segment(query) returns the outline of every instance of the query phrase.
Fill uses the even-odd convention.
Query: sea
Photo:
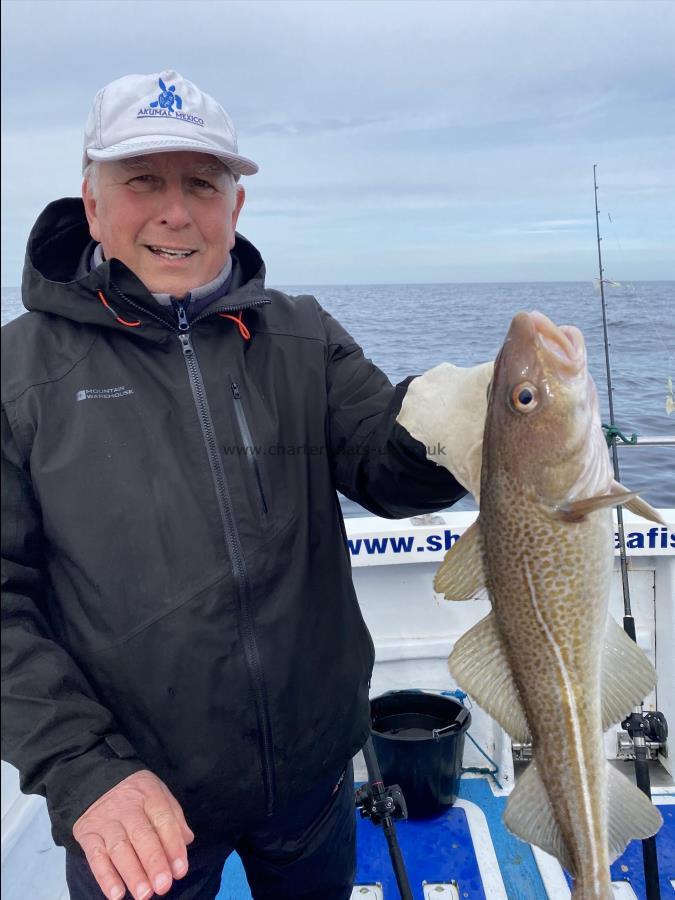
[[[444,361],[466,368],[495,358],[515,312],[538,309],[558,324],[576,324],[585,336],[590,370],[598,389],[603,423],[608,421],[607,383],[601,297],[596,282],[578,282],[451,284],[305,285],[277,286],[291,294],[313,294],[363,348],[365,353],[395,384],[409,375],[417,375]],[[605,288],[610,361],[616,427],[627,436],[675,436],[675,413],[668,415],[669,378],[675,381],[675,281],[608,284]],[[658,508],[675,508],[675,446],[619,446],[621,482]],[[11,287],[2,289],[2,325],[24,312],[19,288]],[[344,497],[340,499],[346,516],[367,515],[359,505]],[[453,509],[476,509],[473,499],[467,495]]]

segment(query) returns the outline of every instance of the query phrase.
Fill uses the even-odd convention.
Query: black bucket
[[[438,815],[454,804],[458,795],[465,735],[471,723],[470,712],[457,700],[448,696],[412,690],[391,691],[370,701],[373,743],[385,785],[399,784],[403,790],[410,819],[423,819]]]

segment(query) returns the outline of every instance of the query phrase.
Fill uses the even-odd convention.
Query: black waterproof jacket
[[[368,690],[374,649],[356,600],[336,488],[380,516],[400,517],[449,505],[465,492],[447,471],[426,460],[424,448],[395,422],[407,382],[395,389],[342,328],[309,296],[292,297],[264,287],[264,266],[256,248],[239,236],[236,241],[234,279],[230,292],[181,329],[173,310],[160,307],[133,273],[116,259],[77,278],[78,263],[90,238],[81,200],[67,199],[48,205],[31,233],[22,284],[27,313],[2,329],[2,647],[3,757],[20,769],[22,791],[46,796],[56,842],[73,847],[72,824],[94,800],[132,772],[148,767],[170,787],[194,831],[245,828],[347,760],[363,745],[369,730]],[[222,315],[241,310],[245,329]]]

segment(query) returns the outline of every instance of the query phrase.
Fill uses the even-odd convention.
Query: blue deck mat
[[[462,809],[453,809],[432,822],[410,821],[397,823],[396,830],[415,900],[423,900],[422,884],[424,880],[434,882],[457,881],[461,891],[461,896],[467,900],[490,900],[484,892],[465,814]],[[357,883],[382,883],[384,898],[398,898],[398,892],[385,837],[382,829],[365,820],[360,820],[357,827],[358,856]]]
[[[465,813],[461,808],[453,807],[437,818],[424,821],[397,823],[397,832],[415,900],[423,900],[422,881],[441,882],[456,881],[462,900],[490,900],[484,891]],[[477,805],[484,813],[498,860],[507,896],[516,900],[546,900],[546,894],[530,847],[508,833],[500,820],[506,801],[493,795],[486,780],[465,778],[461,780],[460,797]],[[358,828],[359,854],[357,882],[382,882],[385,898],[397,898],[398,894],[384,835],[370,823],[363,821]]]
[[[660,888],[662,900],[675,899],[675,888],[671,883],[675,878],[675,805],[660,805],[658,796],[653,798],[663,817],[664,822],[656,838]],[[629,881],[639,900],[645,900],[646,895],[641,841],[632,841],[624,853],[611,867],[612,881]]]
[[[502,816],[507,799],[493,796],[487,780],[462,778],[460,796],[479,805],[486,816],[509,900],[548,900],[542,884],[531,848],[508,832],[503,825]],[[664,823],[657,836],[657,850],[662,900],[675,897],[675,889],[670,882],[675,880],[675,806],[659,804],[658,794],[654,799],[664,819]],[[646,894],[641,841],[632,841],[621,856],[610,868],[612,881],[629,881],[638,900],[646,900]],[[565,873],[569,886],[573,885],[570,877]]]
[[[463,777],[460,783],[460,797],[473,802],[480,807],[486,818],[508,898],[515,900],[548,900],[531,847],[508,832],[501,819],[507,802],[506,797],[495,797],[487,780],[483,778],[469,778]]]
[[[490,900],[484,892],[465,814],[462,809],[455,807],[433,820],[397,822],[397,832],[415,900],[423,900],[422,882],[457,881],[462,900]],[[531,848],[505,830],[501,818],[507,799],[494,796],[486,779],[462,778],[459,796],[481,808],[486,818],[509,900],[548,900]],[[385,838],[380,828],[357,816],[357,838],[358,854],[357,883],[382,883],[385,900],[398,900],[398,892]],[[675,876],[675,805],[660,805],[664,824],[657,838],[662,900],[675,896],[671,881]],[[641,843],[635,840],[611,867],[612,880],[629,880],[638,900],[646,900]],[[225,866],[218,900],[250,900],[251,896],[241,862],[236,854],[232,854]]]

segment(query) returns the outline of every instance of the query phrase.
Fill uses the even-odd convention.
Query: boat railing
[[[658,435],[654,436],[637,436],[634,441],[621,442],[617,442],[616,446],[619,448],[641,446],[675,446],[675,436]]]

